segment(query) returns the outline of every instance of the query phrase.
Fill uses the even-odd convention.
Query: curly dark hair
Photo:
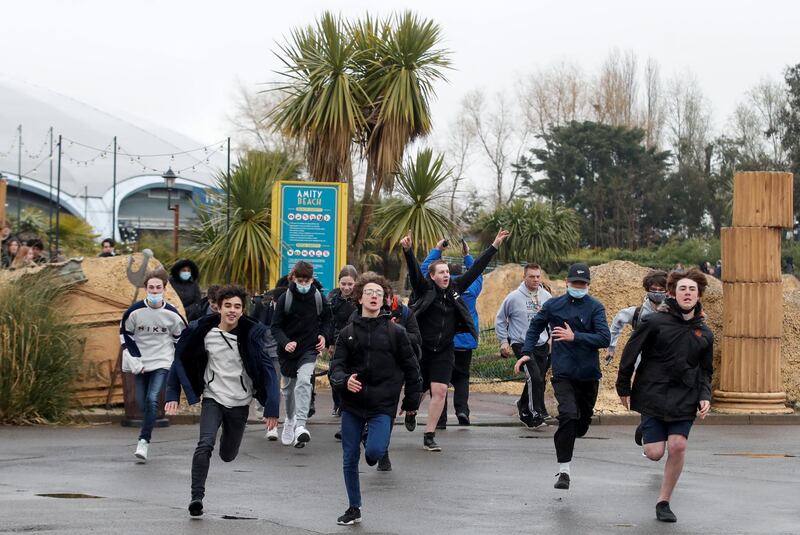
[[[698,268],[691,268],[688,270],[675,270],[670,272],[667,279],[667,289],[670,294],[675,295],[677,284],[681,279],[690,279],[697,283],[699,297],[702,297],[708,285],[708,281],[706,275],[701,272]]]
[[[380,285],[384,292],[384,298],[392,291],[389,281],[384,277],[372,271],[368,271],[360,275],[354,287],[353,293],[354,301],[359,302],[362,297],[363,291],[366,284],[372,283]]]
[[[216,303],[220,308],[224,300],[233,298],[234,297],[238,297],[242,300],[243,307],[247,301],[248,295],[247,290],[241,286],[233,284],[229,284],[220,287],[215,293]]]
[[[667,273],[662,270],[652,270],[647,273],[643,279],[642,284],[645,291],[649,291],[650,287],[655,286],[659,286],[663,288],[667,288]]]

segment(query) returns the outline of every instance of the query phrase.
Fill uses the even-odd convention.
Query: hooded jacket
[[[342,296],[341,289],[337,288],[328,293],[327,297],[331,308],[333,329],[333,337],[329,340],[325,340],[328,346],[334,345],[339,333],[349,322],[353,313],[357,308],[353,300],[352,294],[347,297]]]
[[[711,400],[711,384],[713,369],[713,334],[705,323],[700,302],[696,305],[694,316],[688,320],[684,319],[675,299],[669,299],[658,307],[658,312],[650,314],[640,322],[624,349],[616,383],[616,389],[619,396],[630,396],[632,410],[667,421],[694,420],[701,400]],[[631,382],[636,358],[641,352],[641,358],[631,389]]]
[[[609,349],[614,349],[625,325],[632,324],[633,322],[637,307],[631,306],[620,310],[615,316],[610,329],[611,335],[611,340],[609,345]],[[656,305],[645,296],[644,302],[641,306],[638,321],[639,323],[646,316],[652,313],[656,312]]]
[[[467,289],[463,294],[464,303],[466,304],[472,318],[476,331],[480,331],[479,317],[476,306],[477,300],[482,290],[483,282],[483,275],[481,274]],[[476,349],[478,345],[477,339],[470,333],[457,333],[454,337],[454,347],[457,349]],[[442,258],[442,250],[435,248],[431,250],[421,266],[422,274],[427,273],[429,265],[433,262]],[[468,270],[473,265],[475,261],[472,255],[467,254],[463,258],[463,267]]]
[[[173,287],[178,295],[183,305],[188,322],[202,317],[205,310],[206,300],[203,299],[202,293],[198,282],[199,276],[199,271],[197,266],[192,260],[186,259],[181,259],[176,262],[170,270],[170,283]],[[187,266],[190,268],[192,277],[189,281],[184,281],[179,277],[180,270]]]
[[[318,316],[316,301],[314,293],[320,291],[314,285],[306,295],[299,292],[294,281],[286,292],[292,292],[292,300],[291,309],[287,315],[285,310],[286,293],[284,292],[277,300],[274,308],[271,326],[271,332],[278,346],[278,354],[282,364],[286,361],[296,359],[311,351],[315,351],[319,335],[323,335],[327,346],[333,341],[331,311],[326,299],[322,295],[322,311]],[[297,346],[294,352],[288,354],[284,348],[291,341],[297,342]]]
[[[342,409],[364,418],[384,414],[395,417],[401,389],[405,384],[405,391],[402,410],[418,410],[422,388],[422,381],[418,362],[404,329],[391,321],[388,313],[383,310],[377,318],[355,317],[350,325],[343,330],[331,363],[331,386],[341,394]],[[347,382],[354,373],[363,386],[361,392],[353,393],[347,389]],[[389,333],[390,329],[394,330],[395,347],[392,346],[392,337]]]
[[[604,306],[590,295],[577,299],[567,294],[549,299],[531,321],[522,351],[523,355],[531,356],[542,332],[547,328],[564,327],[568,323],[576,338],[571,342],[553,340],[551,353],[553,377],[586,381],[599,380],[602,375],[600,371],[598,350],[609,346],[610,336]]]
[[[535,304],[531,293],[523,282],[519,287],[507,295],[496,315],[495,330],[498,343],[520,344],[524,343],[530,322],[541,309],[545,302],[553,296],[540,284],[537,291],[538,308]],[[536,345],[540,346],[546,343],[549,338],[549,331],[545,330],[541,333]]]
[[[451,278],[447,288],[441,290],[430,277],[423,275],[412,251],[404,251],[410,279],[414,294],[416,298],[411,307],[421,328],[423,348],[435,351],[445,350],[453,347],[453,338],[458,333],[469,333],[477,340],[478,333],[470,311],[464,299],[463,294],[485,269],[498,250],[491,244],[464,274],[456,279]]]
[[[189,404],[197,404],[205,388],[204,376],[209,357],[205,349],[205,338],[209,331],[220,324],[220,314],[213,314],[202,318],[184,331],[177,345],[174,360],[167,379],[166,401],[179,401],[181,387]],[[243,367],[253,384],[253,395],[264,408],[264,417],[279,416],[279,385],[273,363],[266,350],[264,339],[266,327],[253,319],[243,315],[238,322],[237,346]]]

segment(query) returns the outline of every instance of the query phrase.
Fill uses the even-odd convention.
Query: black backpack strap
[[[633,329],[636,329],[637,326],[640,318],[642,306],[637,306],[634,312],[633,318],[632,320],[632,324],[631,324]]]

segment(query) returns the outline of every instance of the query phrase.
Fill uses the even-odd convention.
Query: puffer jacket
[[[698,301],[694,316],[688,320],[684,319],[675,299],[668,299],[658,310],[642,319],[625,347],[620,364],[616,385],[618,396],[630,396],[631,409],[645,415],[656,417],[667,421],[694,420],[701,400],[711,400],[711,384],[713,369],[713,334],[706,324],[702,312],[702,306]],[[631,382],[636,358],[641,352],[641,358],[632,386]]]
[[[331,386],[342,395],[342,410],[367,418],[381,414],[395,416],[401,388],[405,385],[402,410],[416,410],[419,406],[422,388],[422,381],[418,362],[404,329],[390,320],[390,314],[383,312],[377,318],[356,317],[341,332],[331,364]],[[347,390],[347,381],[354,373],[363,386],[359,394]],[[390,335],[389,329],[394,330],[394,334]]]

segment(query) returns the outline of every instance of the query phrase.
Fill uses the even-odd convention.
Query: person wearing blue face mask
[[[175,344],[186,326],[186,322],[175,307],[164,300],[164,293],[167,282],[167,275],[162,269],[147,273],[145,283],[146,295],[145,299],[134,304],[123,315],[120,327],[120,336],[123,353],[123,371],[134,373],[136,401],[143,415],[135,456],[142,463],[147,461],[150,441],[158,410],[158,402],[165,385],[166,378],[174,359]]]
[[[180,259],[174,264],[170,270],[170,283],[180,299],[185,311],[188,322],[198,319],[204,315],[207,303],[203,297],[201,289],[198,282],[200,276],[198,267],[192,260],[186,259]]]
[[[589,267],[585,264],[577,263],[570,266],[566,280],[568,290],[564,295],[547,300],[531,321],[521,353],[522,355],[515,365],[515,371],[520,374],[520,367],[531,358],[541,333],[549,327],[552,333],[552,346],[551,355],[552,377],[551,381],[558,406],[558,428],[554,438],[559,470],[554,488],[566,490],[570,485],[570,463],[573,455],[575,439],[586,434],[590,425],[601,376],[598,349],[609,347],[610,335],[604,305],[588,294],[591,280]]]

